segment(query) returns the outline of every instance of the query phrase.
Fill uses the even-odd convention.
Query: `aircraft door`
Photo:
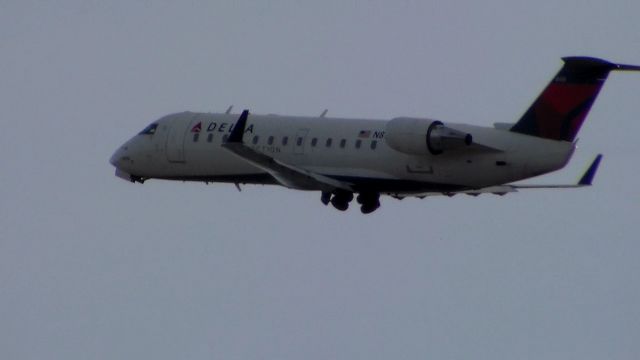
[[[293,148],[294,154],[301,155],[305,154],[304,153],[306,142],[306,138],[308,134],[309,130],[310,129],[299,129],[296,134],[295,138],[294,139],[294,144]]]
[[[184,144],[189,126],[193,121],[197,115],[194,115],[176,119],[172,122],[170,126],[166,144],[166,150],[167,160],[170,162],[185,162],[185,157]]]

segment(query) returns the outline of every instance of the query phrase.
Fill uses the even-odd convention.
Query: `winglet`
[[[243,110],[242,114],[236,123],[233,129],[226,142],[227,143],[242,143],[242,139],[245,131],[246,123],[249,114],[249,110]]]
[[[578,185],[583,186],[588,186],[592,185],[592,182],[594,178],[599,165],[602,158],[602,154],[598,154],[592,163],[584,174],[581,178],[578,183]]]

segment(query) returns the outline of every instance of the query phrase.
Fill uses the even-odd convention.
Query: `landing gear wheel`
[[[341,211],[344,211],[348,209],[349,205],[349,204],[353,199],[353,193],[342,191],[340,191],[335,193],[331,200],[331,204],[337,209]]]
[[[377,202],[374,204],[363,204],[360,209],[363,214],[368,214],[373,212],[379,208],[381,203]]]
[[[381,196],[377,193],[360,193],[357,198],[357,202],[361,204],[361,209],[360,209],[363,214],[368,214],[374,211],[380,207],[379,196]]]
[[[342,211],[346,211],[348,208],[349,207],[349,203],[344,201],[341,201],[335,197],[331,200],[331,204],[338,210]]]

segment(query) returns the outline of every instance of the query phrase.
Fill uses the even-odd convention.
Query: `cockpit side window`
[[[139,135],[151,135],[155,134],[158,124],[154,123],[152,123],[140,132]]]

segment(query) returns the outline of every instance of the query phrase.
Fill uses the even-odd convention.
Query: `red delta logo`
[[[192,127],[191,132],[193,133],[197,133],[201,132],[202,128],[202,123],[200,122],[198,123]]]

